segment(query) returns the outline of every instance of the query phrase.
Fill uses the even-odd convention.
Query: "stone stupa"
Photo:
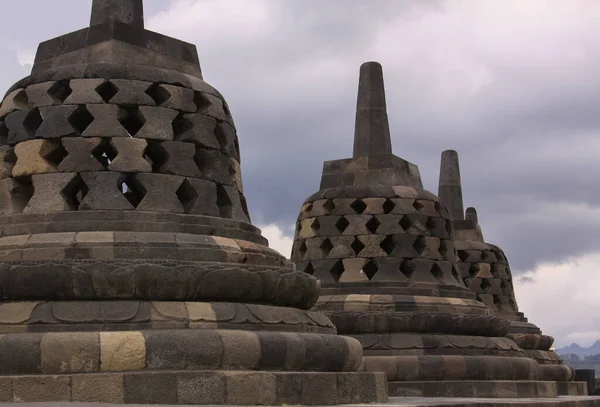
[[[455,231],[456,266],[466,286],[477,295],[477,299],[486,305],[495,314],[510,320],[509,336],[523,349],[525,354],[539,362],[541,371],[540,378],[544,380],[555,380],[561,382],[568,382],[574,379],[574,370],[563,364],[559,356],[551,348],[554,340],[551,336],[543,335],[541,329],[530,322],[519,310],[515,296],[512,275],[507,258],[503,250],[498,246],[485,242],[476,209],[470,206],[463,213],[463,196],[458,152],[452,150],[447,150],[442,153],[441,158],[438,195],[449,211],[452,218]],[[579,394],[579,384],[560,383],[558,391],[562,394]]]
[[[418,166],[392,154],[391,141],[386,106],[382,68],[377,62],[367,62],[360,67],[353,158],[325,162],[319,191],[305,200],[297,222],[292,257],[298,269],[318,278],[322,284],[322,293],[314,309],[325,312],[338,328],[338,332],[361,340],[365,353],[363,370],[386,372],[391,396],[556,397],[558,390],[555,381],[539,381],[539,363],[525,355],[522,349],[507,335],[511,326],[505,318],[495,315],[466,286],[455,266],[454,227],[446,206],[434,194],[423,189]]]
[[[318,297],[318,279],[297,271],[283,256],[268,247],[259,230],[251,224],[242,189],[238,141],[230,109],[220,93],[203,80],[195,46],[144,29],[143,0],[94,0],[90,27],[40,44],[31,75],[11,87],[0,107],[1,166],[0,201],[0,401],[72,401],[163,404],[322,404],[384,402],[388,397],[384,373],[358,373],[363,351],[358,340],[335,335],[335,327],[322,313],[309,311]]]

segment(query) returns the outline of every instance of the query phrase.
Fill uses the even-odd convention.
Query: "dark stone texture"
[[[41,373],[41,356],[40,345],[43,334],[28,334],[26,335],[17,335],[0,338],[0,374],[8,375],[21,374],[30,374]]]
[[[120,21],[120,22],[142,28],[144,27],[143,0],[94,0],[92,4],[92,10],[90,24],[92,26],[112,21]]]
[[[153,404],[177,404],[177,391],[178,387],[177,382],[177,377],[173,375],[167,375],[155,373],[130,373],[124,375],[123,381],[124,387],[124,403],[130,403]]]
[[[208,330],[186,330],[184,331],[149,331],[144,334],[146,340],[147,368],[152,369],[177,369],[181,370],[194,369],[215,369],[219,368],[223,351],[219,335],[216,332]]]

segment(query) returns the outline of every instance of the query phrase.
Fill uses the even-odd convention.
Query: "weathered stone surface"
[[[176,131],[175,140],[178,141],[192,142],[203,148],[216,149],[220,149],[220,144],[215,133],[216,121],[214,118],[207,116],[196,114],[185,114],[176,123]]]
[[[4,117],[13,112],[28,109],[28,98],[25,89],[16,89],[7,95],[2,102],[0,106],[0,118]]]
[[[137,208],[139,210],[180,213],[184,213],[184,208],[177,195],[177,191],[182,185],[184,178],[179,176],[156,174],[137,174],[135,178],[143,187],[145,194]]]
[[[233,185],[233,179],[230,159],[218,150],[212,150],[199,148],[196,150],[195,161],[200,171],[202,179],[203,178],[214,181],[220,184]]]
[[[146,345],[144,337],[141,332],[100,332],[100,347],[101,351],[100,366],[101,370],[107,372],[140,370],[145,368],[146,360]]]
[[[94,153],[103,142],[101,138],[90,138],[70,137],[62,139],[62,145],[68,154],[66,156],[60,163],[57,170],[60,172],[76,172],[97,171],[101,171],[105,169],[103,164],[97,159]]]
[[[98,333],[75,333],[71,334],[59,333],[47,333],[43,338],[40,345],[41,349],[41,367],[42,373],[51,374],[96,372],[98,368],[100,357],[100,349],[98,337]]]
[[[245,205],[242,201],[242,196],[236,189],[226,186],[220,186],[218,189],[218,204],[220,211],[222,217],[233,219],[245,222],[250,222]]]
[[[79,210],[130,210],[135,208],[123,194],[123,184],[125,181],[125,175],[117,172],[89,172],[79,174],[89,190],[79,206]]]
[[[122,123],[127,117],[127,111],[118,105],[112,104],[90,104],[86,106],[87,111],[93,116],[93,120],[87,128],[83,131],[82,136],[85,137],[129,137],[127,130],[123,127]]]
[[[73,79],[69,81],[69,86],[73,92],[65,99],[64,104],[70,104],[74,105],[85,104],[94,104],[108,102],[108,100],[105,101],[97,89],[102,90],[102,85],[109,86],[107,79],[97,78],[90,78],[86,79]]]
[[[124,402],[124,396],[123,375],[74,375],[71,380],[71,393],[73,402],[83,402],[106,403],[120,404]]]
[[[218,201],[217,186],[214,182],[192,178],[187,178],[178,192],[179,192],[180,199],[185,198],[182,202],[185,206],[185,212],[191,214],[213,216],[220,216],[220,212],[217,203]]]
[[[74,191],[77,174],[73,173],[56,173],[54,174],[36,174],[32,176],[32,180],[34,192],[23,212],[26,213],[43,213],[52,212],[73,210],[75,206],[73,190]]]
[[[183,87],[163,84],[157,86],[154,92],[156,96],[158,106],[187,112],[195,112],[197,108],[194,102],[194,91]]]
[[[22,212],[30,198],[31,192],[29,187],[20,183],[14,179],[4,179],[0,181],[0,212],[4,215],[10,215],[20,213]]]
[[[174,140],[174,133],[172,123],[178,114],[175,110],[158,107],[139,106],[139,109],[144,121],[143,125],[135,135],[136,138],[154,139],[161,140]]]
[[[30,110],[16,111],[11,113],[6,116],[5,121],[8,131],[8,135],[7,140],[10,145],[14,145],[20,142],[32,139],[35,137],[35,132],[41,124],[42,120],[38,110]]]
[[[196,149],[194,144],[174,141],[163,141],[157,148],[157,155],[160,155],[163,160],[159,170],[160,173],[178,175],[199,178],[201,174],[199,169],[194,160]]]
[[[39,109],[43,121],[34,135],[38,138],[44,138],[48,139],[74,136],[78,136],[80,133],[79,129],[75,128],[75,124],[72,119],[79,107],[77,106],[72,106],[66,105],[64,106],[57,106],[43,107]],[[82,127],[82,131],[87,125]]]
[[[26,88],[27,99],[31,106],[37,107],[50,106],[62,104],[62,100],[60,100],[60,96],[65,94],[64,90],[62,92],[61,89],[68,89],[68,85],[53,81],[44,82],[31,85]],[[57,93],[51,91],[52,88],[58,91]]]
[[[110,100],[110,104],[117,104],[123,106],[154,106],[155,102],[150,95],[146,93],[152,84],[152,83],[143,81],[131,80],[113,79],[109,82],[114,85],[117,92]]]
[[[0,179],[10,178],[12,175],[12,171],[16,161],[16,156],[13,149],[8,146],[4,145],[0,147]]]
[[[95,0],[92,5],[92,10],[90,22],[90,26],[98,25],[112,21],[116,21],[144,29],[143,4],[143,0],[128,0],[124,1],[108,0]]]
[[[147,141],[143,139],[136,139],[127,137],[129,138],[112,138],[110,142],[111,146],[115,149],[117,153],[116,157],[112,160],[108,166],[108,170],[115,171],[136,173],[139,172],[152,172],[152,166],[144,157],[147,146]]]

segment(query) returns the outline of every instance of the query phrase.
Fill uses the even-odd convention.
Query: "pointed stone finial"
[[[386,105],[382,66],[376,62],[365,62],[360,68],[355,130],[353,155],[355,158],[363,156],[391,155],[392,153],[390,133]]]
[[[451,216],[454,221],[460,220],[464,220],[463,200],[461,182],[458,154],[455,150],[447,150],[442,153],[441,160],[439,183],[438,195],[440,199],[446,206]]]
[[[97,25],[111,21],[117,21],[144,29],[143,0],[93,0],[90,26]]]
[[[474,207],[470,207],[466,209],[466,213],[465,217],[467,220],[471,220],[475,223],[478,224],[478,217],[476,209]]]

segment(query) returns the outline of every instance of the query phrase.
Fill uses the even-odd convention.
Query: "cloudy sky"
[[[600,2],[589,0],[570,1],[534,0],[523,1],[433,0],[145,0],[147,28],[197,44],[205,79],[225,94],[238,126],[246,193],[254,223],[262,227],[272,246],[289,256],[294,222],[303,199],[318,189],[323,160],[351,157],[358,68],[363,61],[378,60],[384,67],[388,105],[395,154],[419,165],[426,189],[436,192],[441,150],[456,149],[460,155],[466,206],[476,206],[486,239],[505,248],[517,281],[517,297],[521,310],[562,346],[575,341],[587,346],[600,337],[600,185],[597,180],[600,167]],[[4,18],[0,30],[0,88],[5,89],[29,71],[38,42],[88,25],[91,0],[23,0],[3,3]]]

